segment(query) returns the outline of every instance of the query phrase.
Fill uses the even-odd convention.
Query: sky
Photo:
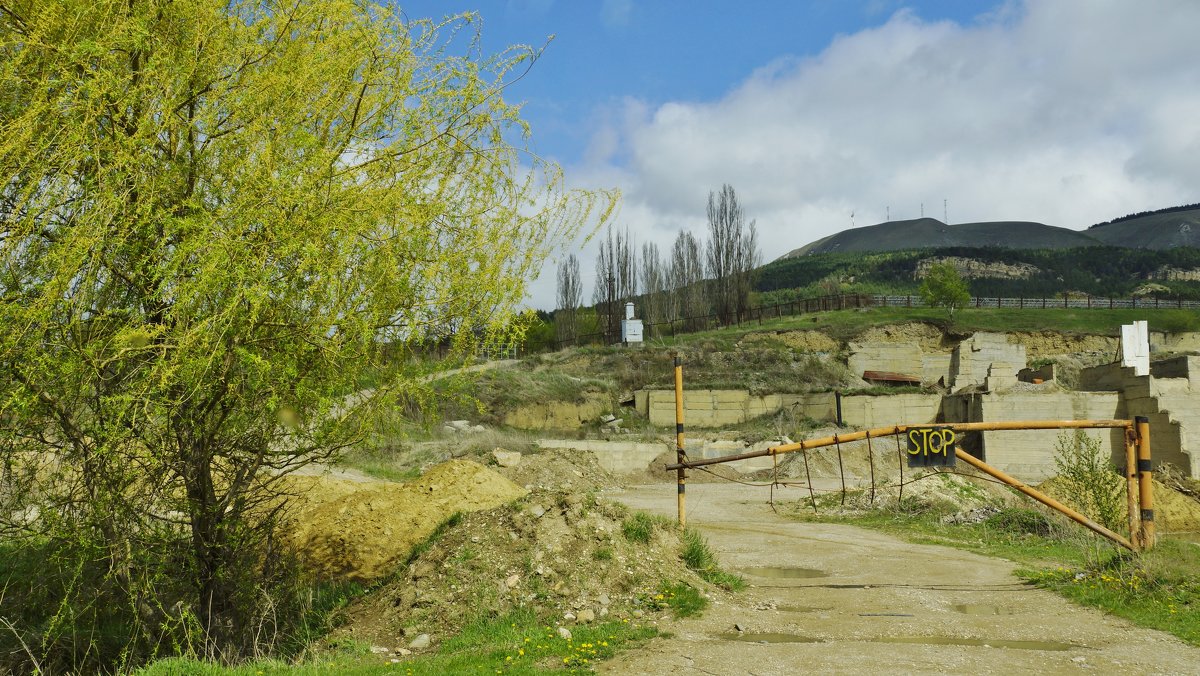
[[[485,53],[517,44],[545,47],[531,71],[504,92],[509,102],[523,102],[523,116],[532,126],[531,150],[560,164],[571,187],[620,189],[623,198],[614,226],[665,250],[682,229],[704,238],[706,196],[726,183],[734,188],[747,217],[756,222],[764,262],[840,230],[924,215],[954,223],[995,220],[1028,220],[1079,230],[1121,215],[1200,201],[1200,3],[1193,0],[741,0],[444,0],[401,3],[410,17],[437,17],[462,11],[478,12]],[[553,309],[556,260],[569,251],[580,255],[585,301],[591,300],[596,242],[567,242],[530,288],[530,307]]]

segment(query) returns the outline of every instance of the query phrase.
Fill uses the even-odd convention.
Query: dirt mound
[[[560,489],[586,493],[614,487],[620,483],[599,464],[594,454],[587,451],[564,451],[547,449],[533,452],[524,452],[519,462],[514,467],[493,467],[496,471],[527,490],[549,490]]]
[[[663,583],[682,582],[711,594],[721,593],[685,567],[679,558],[680,542],[669,520],[656,520],[648,543],[633,542],[623,534],[622,523],[630,514],[623,506],[574,492],[536,490],[516,505],[468,514],[428,547],[398,578],[346,608],[346,625],[329,638],[333,642],[345,637],[383,647],[406,645],[416,634],[430,634],[436,643],[484,614],[499,615],[516,608],[530,609],[550,624],[642,617],[646,620],[657,620],[652,599]]]
[[[759,332],[751,333],[745,336],[739,344],[740,347],[784,347],[801,352],[837,352],[840,348],[839,343],[820,331],[810,330],[794,330],[795,331]]]
[[[600,417],[600,415],[612,408],[610,398],[604,394],[588,393],[583,403],[555,401],[525,405],[504,415],[503,422],[506,426],[527,430],[577,430],[583,425]]]
[[[928,352],[948,349],[953,346],[949,344],[942,329],[932,324],[920,322],[909,322],[898,324],[871,327],[867,329],[853,340],[857,343],[909,343],[918,344],[923,350]]]
[[[1098,353],[1115,356],[1119,341],[1117,337],[1090,335],[1071,335],[1045,331],[1041,332],[1022,332],[1009,334],[1009,340],[1025,346],[1028,359],[1033,360],[1054,355],[1086,353]]]
[[[455,513],[490,509],[510,502],[526,494],[526,490],[486,467],[466,460],[452,460],[435,467],[415,482],[405,484],[383,481],[366,482],[317,476],[296,476],[288,478],[288,487],[296,496],[289,506],[285,528],[306,570],[325,578],[373,581],[391,574],[408,556],[414,546],[428,537],[443,522]]]

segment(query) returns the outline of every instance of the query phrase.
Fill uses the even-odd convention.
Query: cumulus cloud
[[[619,186],[625,195],[620,221],[642,240],[668,244],[680,227],[703,233],[706,195],[726,183],[735,187],[749,216],[757,220],[765,261],[850,226],[866,224],[921,215],[942,218],[945,199],[950,221],[1030,220],[1077,229],[1130,212],[1196,201],[1200,170],[1200,61],[1194,58],[1195,29],[1200,26],[1200,4],[1189,0],[1131,3],[1115,0],[1049,0],[1006,5],[968,25],[925,21],[906,9],[895,12],[879,26],[836,38],[819,55],[768,62],[717,101],[656,103],[628,101],[605,119],[583,164],[568,170],[582,184]],[[552,307],[553,289],[546,298],[538,291],[534,305]],[[583,268],[593,262],[585,250]]]

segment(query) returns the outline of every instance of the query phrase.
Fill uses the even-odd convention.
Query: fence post
[[[1143,550],[1152,549],[1155,543],[1156,528],[1154,519],[1152,473],[1149,420],[1145,416],[1135,417],[1138,441],[1138,463],[1140,508],[1142,530],[1141,535],[1141,545]]]

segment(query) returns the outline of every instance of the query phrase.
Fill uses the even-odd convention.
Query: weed
[[[633,543],[646,544],[651,542],[655,529],[667,522],[664,517],[652,515],[645,512],[635,512],[622,522],[622,531],[626,539]]]
[[[613,559],[614,555],[612,548],[608,547],[599,547],[592,552],[593,559],[597,561],[609,561]]]
[[[743,577],[721,570],[714,554],[707,542],[699,532],[693,529],[685,529],[682,534],[682,546],[681,557],[687,567],[693,570],[703,579],[711,583],[731,591],[736,591],[745,587],[746,583]]]
[[[680,618],[698,615],[708,607],[708,599],[698,590],[682,582],[671,582],[663,581],[658,587],[655,593],[642,598],[642,603],[655,611],[670,609],[676,617]]]
[[[1080,510],[1108,528],[1114,530],[1120,529],[1125,519],[1125,510],[1121,483],[1114,467],[1102,449],[1099,441],[1080,430],[1076,430],[1073,434],[1065,432],[1059,435],[1056,445],[1055,465],[1062,488]]]
[[[1052,525],[1049,519],[1042,513],[1032,509],[1010,507],[1003,508],[995,514],[987,518],[985,522],[987,526],[1001,532],[1017,535],[1034,535],[1044,537],[1051,535],[1052,531]]]

